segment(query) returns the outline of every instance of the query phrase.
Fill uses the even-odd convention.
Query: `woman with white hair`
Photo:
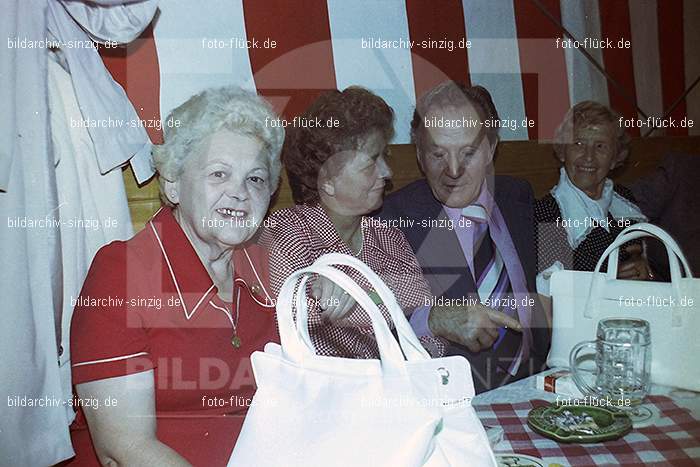
[[[577,104],[569,110],[556,132],[554,142],[554,153],[561,163],[559,183],[544,197],[535,204],[535,217],[537,229],[538,257],[538,291],[548,294],[548,277],[556,270],[563,269],[583,271],[592,271],[603,253],[625,227],[631,224],[646,220],[629,189],[612,181],[608,176],[615,169],[621,166],[629,153],[630,137],[619,124],[619,115],[604,105],[591,101],[585,101]],[[653,280],[652,270],[643,254],[641,242],[629,242],[621,251],[618,275],[620,279]]]
[[[71,326],[73,379],[77,394],[75,404],[81,407],[89,430],[73,430],[73,440],[79,465],[97,464],[118,465],[225,465],[255,389],[249,355],[277,338],[272,298],[268,293],[267,252],[255,242],[255,232],[262,222],[279,181],[283,129],[264,124],[276,117],[268,104],[257,96],[233,87],[207,90],[191,98],[168,116],[164,144],[154,150],[154,163],[159,175],[161,198],[165,204],[136,236],[125,242],[114,242],[98,251],[76,304]]]

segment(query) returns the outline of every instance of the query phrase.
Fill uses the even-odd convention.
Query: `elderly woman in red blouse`
[[[267,281],[268,259],[264,249],[254,243],[254,236],[267,211],[271,195],[277,187],[281,168],[279,156],[285,132],[264,124],[275,117],[269,105],[255,95],[232,87],[208,90],[194,96],[171,113],[163,145],[154,149],[154,161],[159,174],[161,197],[165,204],[136,236],[126,242],[116,241],[102,248],[93,261],[73,315],[71,337],[73,380],[89,429],[74,429],[75,464],[82,465],[153,465],[226,465],[255,388],[249,356],[277,337],[272,298]]]
[[[337,252],[355,256],[374,270],[390,287],[406,314],[425,303],[432,296],[412,250],[400,230],[382,224],[366,216],[381,207],[385,190],[392,174],[386,160],[388,143],[393,136],[393,110],[379,97],[361,87],[350,87],[341,92],[336,90],[321,95],[298,120],[298,125],[288,128],[282,156],[296,206],[276,212],[272,215],[263,239],[269,245],[271,286],[276,295],[287,276],[295,270],[309,265],[326,253]],[[325,278],[320,278],[310,287],[311,303],[309,319],[310,333],[318,354],[350,358],[378,358],[378,351],[368,316],[345,291]],[[434,355],[441,355],[445,347],[435,338],[426,338],[423,345]],[[344,270],[369,291],[369,285],[352,270]],[[393,324],[386,310],[380,305],[386,320],[393,329]],[[321,127],[305,126],[306,121],[321,122]]]

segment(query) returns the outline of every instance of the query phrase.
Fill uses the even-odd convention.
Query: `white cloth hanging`
[[[144,127],[130,124],[139,118],[121,86],[115,82],[106,68],[96,48],[74,46],[61,48],[69,68],[83,119],[90,121],[114,120],[124,122],[116,127],[94,125],[87,128],[94,145],[101,173],[106,173],[128,161],[132,167],[136,180],[141,183],[151,178],[154,172],[150,160],[151,143]],[[151,21],[157,8],[158,0],[100,0],[80,1],[50,0],[48,5],[47,28],[60,42],[84,44],[93,41],[101,43],[124,43],[135,39]]]
[[[90,135],[84,127],[71,126],[70,122],[81,118],[70,75],[56,62],[49,60],[48,69],[48,83],[51,132],[56,168],[56,179],[59,207],[63,287],[63,300],[61,324],[62,331],[59,349],[59,361],[64,397],[68,400],[72,395],[69,336],[74,301],[78,296],[89,267],[98,249],[114,240],[125,240],[133,236],[133,231],[121,169],[117,168],[103,175],[100,172]],[[66,406],[68,417],[72,419],[73,411],[70,406]]]
[[[0,466],[49,466],[73,455],[65,410],[62,405],[62,388],[57,364],[56,317],[60,316],[61,294],[60,231],[53,226],[58,219],[58,205],[53,156],[50,151],[50,142],[46,84],[47,68],[46,54],[27,49],[10,49],[1,47],[0,87],[4,109],[0,114],[0,151],[0,194],[0,311],[2,318],[0,329],[0,393],[3,398],[0,409],[3,431],[0,437]],[[47,0],[22,0],[10,3],[0,17],[0,30],[10,37],[26,37],[30,40],[43,40],[46,32],[45,13]],[[41,403],[44,407],[25,407],[30,402]]]
[[[128,120],[138,118],[124,91],[108,74],[95,48],[62,48],[71,75],[50,60],[47,47],[0,47],[0,98],[4,107],[0,115],[0,260],[0,290],[3,324],[0,328],[0,394],[8,399],[0,405],[0,419],[3,425],[0,441],[0,466],[50,466],[73,456],[68,427],[73,413],[65,403],[70,394],[69,349],[58,340],[59,335],[67,344],[71,295],[76,296],[95,249],[110,240],[129,237],[131,229],[120,169],[111,170],[129,161],[139,182],[152,176],[150,162],[150,143],[143,127],[101,130],[66,128],[66,119],[79,114],[82,118]],[[87,2],[52,0],[14,0],[3,2],[0,30],[10,40],[45,44],[48,38],[64,43],[94,39],[121,41],[135,37],[150,23],[158,1],[94,0]],[[97,233],[85,228],[86,222],[100,221],[103,228],[107,217],[114,218],[116,225]],[[49,115],[49,88],[53,107]]]

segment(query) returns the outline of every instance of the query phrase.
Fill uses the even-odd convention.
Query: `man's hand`
[[[313,283],[311,287],[311,295],[318,301],[322,319],[331,322],[335,322],[345,318],[355,304],[355,300],[339,286],[330,280],[320,275]]]
[[[480,304],[472,306],[462,307],[447,307],[437,306],[432,308],[429,316],[428,323],[433,334],[443,337],[449,340],[467,347],[472,352],[478,352],[492,347],[499,335],[499,329],[504,326],[520,332],[523,328],[518,321],[502,312],[492,309]]]

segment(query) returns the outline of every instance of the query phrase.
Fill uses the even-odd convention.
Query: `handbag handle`
[[[314,264],[333,266],[338,265],[343,265],[352,268],[361,273],[377,293],[388,311],[397,330],[400,345],[404,354],[409,361],[427,360],[431,358],[420,342],[404,314],[393,293],[380,276],[364,263],[355,257],[339,253],[329,253],[318,258]]]
[[[316,355],[313,346],[309,346],[310,341],[301,338],[300,329],[308,335],[308,306],[306,298],[306,285],[312,274],[318,274],[331,280],[348,292],[367,313],[371,321],[380,356],[383,372],[391,374],[407,374],[406,363],[400,348],[378,308],[364,290],[343,272],[333,267],[314,263],[310,266],[295,271],[287,278],[280,291],[276,309],[282,350],[290,360],[303,365],[304,357],[311,357]],[[292,302],[296,297],[297,321],[295,325],[292,314]]]
[[[592,298],[598,295],[603,282],[616,280],[618,266],[619,248],[627,242],[635,239],[649,236],[654,237],[661,241],[666,248],[668,256],[672,287],[679,300],[681,295],[680,288],[680,280],[682,276],[678,259],[680,258],[686,277],[691,277],[692,273],[689,265],[679,246],[669,234],[659,227],[648,223],[639,223],[626,227],[608,247],[601,256],[594,270],[594,275],[584,309],[584,317],[593,318],[597,313],[596,307],[591,304]],[[681,316],[675,311],[673,322],[675,326],[680,326]],[[608,264],[607,273],[603,275],[599,274],[600,269],[607,259]]]
[[[594,272],[598,272],[607,257],[608,259],[608,279],[615,279],[617,276],[619,247],[623,245],[629,241],[648,236],[655,237],[663,243],[669,256],[669,263],[672,280],[673,282],[681,277],[681,274],[676,257],[680,258],[684,271],[686,277],[691,277],[692,273],[689,265],[686,259],[676,241],[665,231],[659,227],[648,223],[640,223],[631,225],[624,229],[604,252],[597,264]]]

